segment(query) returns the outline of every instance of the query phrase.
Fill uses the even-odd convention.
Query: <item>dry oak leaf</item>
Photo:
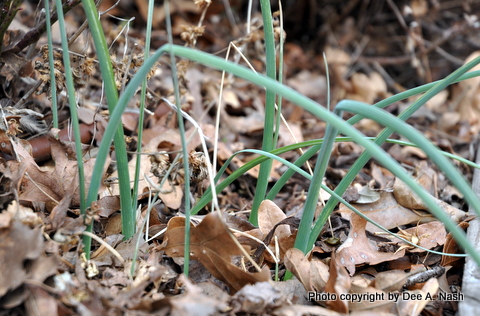
[[[394,185],[393,190],[393,194],[400,205],[401,205],[407,208],[418,210],[428,210],[428,208],[422,199],[406,184],[401,180],[397,178]],[[458,223],[463,220],[466,216],[465,212],[454,207],[448,204],[441,200],[437,199],[432,196],[432,198],[441,209],[454,221]]]
[[[374,243],[367,238],[365,229],[367,221],[358,215],[353,213],[350,220],[351,228],[348,237],[342,245],[337,250],[337,259],[341,265],[345,266],[350,273],[350,275],[354,275],[356,265],[367,264],[374,265],[382,262],[395,260],[405,255],[405,249],[402,249],[394,253],[379,251]]]
[[[287,250],[293,248],[296,235],[291,230],[291,226],[286,224],[282,225],[275,225],[285,220],[287,217],[283,211],[271,200],[263,200],[259,207],[258,214],[258,225],[264,236],[268,236],[271,231],[275,230],[272,237],[276,236],[280,250],[279,259],[282,261]],[[274,254],[275,252],[275,239],[271,238],[269,246]],[[267,260],[271,262],[275,262],[267,252],[264,254]]]
[[[461,116],[462,120],[469,121],[473,126],[473,122],[474,123],[478,124],[480,120],[480,98],[478,92],[480,88],[480,78],[476,77],[468,80],[462,81],[455,85],[452,98],[455,100],[459,100],[458,106],[456,110]],[[471,54],[464,62],[467,63],[480,56],[480,51],[476,51]],[[476,65],[471,71],[480,70],[480,65]]]
[[[350,293],[357,295],[365,295],[365,297],[369,297],[369,299],[364,299],[360,301],[354,301],[350,302],[349,307],[351,312],[354,311],[360,313],[362,312],[367,313],[370,315],[376,315],[379,313],[390,313],[394,311],[394,304],[395,304],[393,300],[388,300],[386,292],[371,286],[359,286],[354,283],[352,286]]]
[[[403,225],[420,223],[434,221],[435,219],[431,214],[417,211],[415,212],[399,204],[391,192],[382,192],[379,200],[373,203],[367,204],[352,204],[354,207],[372,220],[383,226],[384,228],[389,229],[395,228]],[[341,203],[339,209],[343,218],[349,219],[354,213]],[[378,232],[384,232],[371,223],[367,223],[366,228],[368,231],[373,233]]]
[[[302,251],[295,248],[291,248],[286,252],[284,261],[287,269],[292,272],[303,285],[307,291],[321,292],[322,293],[329,278],[329,268],[326,264],[319,260],[313,260],[304,255]]]
[[[14,220],[9,226],[0,229],[0,265],[3,269],[0,269],[0,298],[4,296],[7,292],[15,289],[22,285],[24,281],[29,279],[41,282],[56,272],[56,266],[53,258],[45,257],[42,255],[44,246],[42,232],[40,228],[32,229],[18,221]],[[27,260],[31,263],[25,266]]]
[[[332,257],[330,263],[330,274],[327,282],[325,286],[325,292],[328,293],[335,294],[337,299],[335,300],[329,300],[325,302],[330,309],[340,313],[349,313],[349,302],[346,300],[342,300],[338,297],[343,294],[349,293],[352,285],[352,280],[344,267],[340,262],[339,258],[332,252]]]
[[[270,274],[268,268],[256,273],[251,273],[244,270],[232,263],[232,257],[237,257],[243,255],[237,244],[233,239],[234,237],[225,225],[218,212],[214,212],[207,215],[198,226],[191,227],[190,236],[190,258],[201,262],[213,276],[228,285],[232,293],[236,292],[246,285],[270,280]],[[163,243],[160,247],[169,257],[183,257],[184,253],[184,247],[185,223],[183,218],[173,218],[168,224]]]
[[[431,249],[437,246],[445,244],[446,240],[447,233],[444,226],[442,222],[436,221],[423,224],[404,230],[400,230],[397,234],[406,239],[417,245],[427,249]],[[412,246],[401,241],[400,240],[400,245],[404,248],[409,249],[409,252],[424,252],[425,250],[418,248]],[[390,239],[395,242],[399,240],[391,235],[384,236]]]
[[[430,278],[424,285],[421,290],[408,291],[408,296],[405,294],[399,297],[399,299],[396,304],[399,315],[419,315],[425,307],[432,299],[432,298],[437,292],[439,288],[439,283],[437,278]],[[413,297],[417,297],[422,299],[410,299]]]
[[[79,198],[78,173],[77,162],[69,159],[62,145],[57,141],[51,139],[51,147],[52,157],[55,163],[53,170],[42,170],[35,162],[30,154],[21,146],[14,144],[16,152],[22,159],[21,164],[25,164],[28,166],[25,171],[19,196],[19,201],[30,202],[37,206],[40,203],[52,203],[56,206],[51,211],[50,218],[54,227],[59,227],[64,221],[66,214],[66,210],[71,206],[78,206],[80,203]],[[85,187],[89,186],[91,176],[95,160],[91,159],[84,163],[84,171],[86,182]]]

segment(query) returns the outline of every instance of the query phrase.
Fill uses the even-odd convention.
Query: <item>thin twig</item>
[[[83,231],[82,234],[96,240],[98,242],[113,254],[120,262],[124,267],[125,265],[125,261],[121,255],[110,245],[107,243],[102,239],[96,235],[92,233],[87,231]]]
[[[20,52],[27,47],[33,43],[37,42],[40,38],[46,31],[46,22],[44,19],[38,26],[32,29],[24,35],[20,41],[16,43],[14,47],[10,49],[5,51],[11,53],[16,54]],[[66,2],[63,7],[63,12],[66,13],[72,9],[79,4],[82,0],[72,0]],[[51,15],[51,24],[55,23],[58,19],[57,10],[54,10]]]

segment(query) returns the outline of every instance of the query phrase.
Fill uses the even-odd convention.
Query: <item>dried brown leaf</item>
[[[35,162],[29,153],[21,146],[15,145],[15,150],[22,158],[21,164],[27,165],[25,172],[28,176],[25,175],[22,184],[19,197],[20,201],[26,201],[38,206],[38,203],[49,204],[53,203],[54,207],[50,215],[50,219],[54,227],[58,227],[64,222],[67,209],[71,206],[78,206],[80,203],[79,198],[78,175],[77,162],[68,158],[66,151],[59,141],[51,140],[51,147],[52,157],[56,166],[52,169],[42,170]],[[86,180],[85,186],[88,187],[95,160],[90,158],[84,165],[85,180]]]
[[[444,226],[442,222],[435,221],[423,224],[407,229],[401,231],[397,234],[419,246],[429,249],[431,249],[440,245],[444,245],[446,241],[446,236],[447,234]],[[401,245],[409,250],[409,252],[424,252],[424,250],[419,248],[414,248],[410,245],[400,241],[399,245]],[[398,240],[390,234],[385,236],[393,241]]]
[[[403,292],[398,301],[396,305],[399,313],[399,315],[419,315],[425,307],[433,298],[433,297],[437,292],[439,288],[439,284],[437,278],[430,278],[424,285],[421,290],[418,290]]]
[[[0,230],[0,258],[2,269],[0,269],[0,298],[9,291],[16,289],[27,279],[43,282],[46,278],[56,272],[56,267],[54,259],[42,256],[44,244],[41,228],[33,229],[17,221],[12,221],[10,225],[1,229]],[[28,266],[23,265],[27,261],[31,262]]]
[[[418,210],[428,210],[428,208],[421,198],[406,184],[404,182],[397,178],[394,185],[393,189],[394,189],[393,193],[398,203],[407,208]],[[441,200],[432,197],[435,201],[448,216],[457,223],[464,219],[466,215],[466,213],[448,204]]]
[[[232,238],[234,238],[216,211],[207,215],[199,225],[195,227],[191,227],[190,248],[191,259],[200,261],[209,271],[213,276],[227,284],[233,293],[239,290],[245,285],[270,280],[270,274],[267,269],[261,272],[251,273],[243,270],[232,263],[232,258],[243,254]],[[182,219],[177,219],[170,226],[170,221],[165,234],[164,241],[160,249],[165,251],[168,256],[175,257],[183,257],[184,253],[184,235],[185,231],[184,226],[180,223]]]
[[[244,312],[250,314],[256,314],[268,311],[280,306],[285,302],[285,298],[280,291],[276,289],[268,282],[258,282],[253,285],[246,285],[232,297],[233,312],[235,313]]]
[[[371,315],[377,315],[381,313],[389,313],[394,311],[394,306],[395,302],[393,300],[389,300],[386,292],[371,286],[359,286],[353,283],[350,293],[354,295],[365,295],[361,301],[357,300],[353,300],[349,305],[350,311],[357,312],[365,312]]]
[[[335,294],[337,299],[335,300],[330,300],[326,302],[327,306],[331,309],[337,312],[342,313],[349,313],[349,302],[345,300],[340,300],[340,295],[349,293],[352,285],[350,276],[348,275],[347,271],[336,255],[332,252],[332,257],[330,261],[330,273],[329,278],[325,286],[325,292],[328,293]]]
[[[288,270],[292,272],[300,281],[304,286],[307,291],[311,291],[322,292],[324,289],[329,277],[329,267],[320,260],[309,260],[309,258],[304,255],[302,251],[295,248],[291,248],[286,252],[285,259],[285,264]]]
[[[462,81],[457,84],[453,94],[454,94],[452,98],[459,100],[457,111],[461,114],[462,120],[469,121],[467,122],[478,124],[480,120],[480,101],[478,91],[480,88],[480,78],[476,77],[468,80]],[[465,61],[467,63],[480,56],[480,51],[476,51],[469,55]],[[477,65],[471,69],[471,71],[480,70],[480,65]]]
[[[374,221],[386,228],[390,229],[409,224],[415,224],[424,222],[433,221],[434,217],[427,213],[423,214],[422,212],[414,212],[407,208],[400,205],[394,197],[392,193],[382,191],[380,200],[370,204],[352,204],[355,208]],[[353,212],[341,204],[339,210],[341,213],[342,217],[349,219]],[[383,232],[371,223],[367,223],[366,229],[370,232]]]
[[[389,270],[391,271],[386,271],[378,273],[375,278],[373,285],[376,289],[382,290],[386,292],[400,291],[409,277],[414,274],[418,273],[418,270],[410,272],[406,272],[402,270]]]
[[[270,248],[273,253],[275,253],[276,242],[279,247],[279,257],[280,261],[284,261],[285,252],[294,247],[296,233],[291,231],[291,226],[298,227],[297,219],[294,217],[286,217],[285,213],[273,202],[269,200],[264,200],[259,207],[259,227],[265,237],[264,242]],[[275,261],[268,252],[264,253],[266,261],[275,262]],[[258,248],[255,255],[260,255]]]
[[[382,262],[394,260],[404,256],[405,250],[403,249],[395,253],[385,252],[379,251],[374,243],[367,238],[365,229],[367,221],[361,217],[354,213],[353,214],[350,220],[351,224],[351,228],[347,239],[337,250],[337,259],[341,265],[347,268],[352,276],[355,272],[355,266],[367,263],[371,265],[374,265]]]

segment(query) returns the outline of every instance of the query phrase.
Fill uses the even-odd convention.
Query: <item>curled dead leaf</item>
[[[207,215],[198,226],[191,227],[190,236],[190,253],[191,259],[200,261],[209,271],[213,276],[227,284],[232,292],[236,292],[246,285],[270,280],[270,273],[268,269],[264,269],[260,272],[253,273],[243,270],[232,262],[232,258],[239,258],[242,254],[242,252],[232,238],[236,238],[230,233],[217,211]],[[166,231],[163,244],[160,246],[160,250],[164,250],[167,255],[173,257],[183,257],[185,244],[184,239],[185,231],[183,218],[178,218],[174,221],[170,221]]]
[[[404,182],[397,178],[394,185],[393,189],[393,193],[398,203],[407,208],[418,210],[428,210],[428,208],[421,198],[406,184]],[[432,196],[432,198],[451,219],[458,223],[466,217],[466,213],[448,204],[441,200],[437,199]]]
[[[325,286],[329,277],[329,268],[326,264],[319,260],[314,260],[305,256],[301,250],[294,248],[290,248],[285,255],[285,265],[289,271],[291,271],[300,281],[304,286],[307,291],[322,292],[325,288]]]
[[[379,251],[375,245],[367,237],[365,229],[367,221],[358,215],[353,213],[350,220],[351,224],[351,228],[347,239],[337,250],[337,259],[341,265],[347,268],[352,276],[355,272],[355,266],[367,263],[371,265],[374,265],[382,262],[394,260],[404,256],[405,250],[403,249],[394,253]]]

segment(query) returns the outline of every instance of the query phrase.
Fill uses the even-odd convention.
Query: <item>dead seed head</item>
[[[202,36],[205,30],[205,26],[190,26],[182,25],[183,32],[181,34],[181,39],[185,41],[188,47],[189,46],[194,46],[196,41],[198,37]]]
[[[203,9],[207,7],[211,4],[211,0],[194,0],[194,4],[198,6],[199,8]]]

